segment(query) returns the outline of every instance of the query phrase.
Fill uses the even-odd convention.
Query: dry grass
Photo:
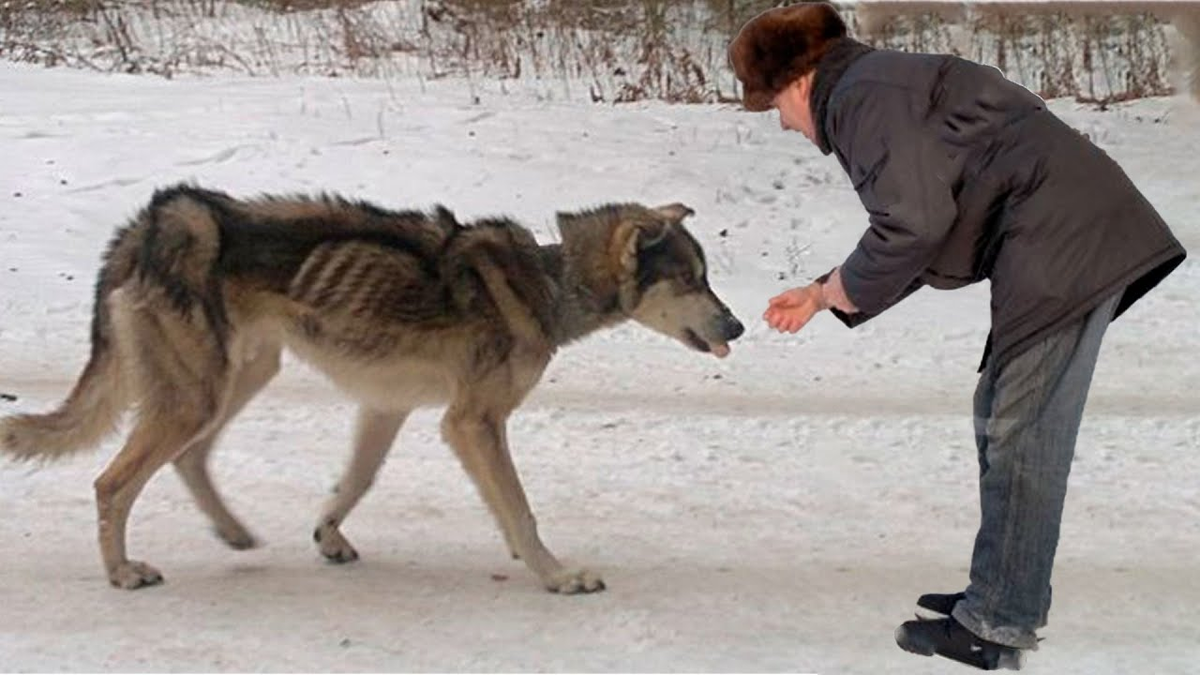
[[[449,76],[544,82],[598,102],[623,102],[650,99],[689,103],[736,100],[737,86],[727,64],[725,46],[745,20],[777,3],[767,0],[395,0],[371,3],[351,0],[0,0],[0,57],[46,64],[171,75],[178,72],[231,69],[255,75],[302,74],[437,78]],[[1163,19],[1142,12],[1134,2],[1117,14],[1055,11],[967,10],[953,3],[870,3],[844,9],[855,33],[875,45],[915,51],[953,52],[994,65],[1045,97],[1072,96],[1080,100],[1103,102],[1172,92],[1171,63],[1192,74],[1181,81],[1200,96],[1195,43],[1200,37],[1186,34],[1173,51],[1167,35],[1173,30]],[[1186,26],[1200,34],[1200,19]]]

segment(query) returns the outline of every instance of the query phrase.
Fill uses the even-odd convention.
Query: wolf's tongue
[[[711,344],[711,352],[717,357],[722,359],[726,357],[730,354],[730,348],[727,343]]]

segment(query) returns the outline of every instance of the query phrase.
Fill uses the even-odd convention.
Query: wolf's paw
[[[110,583],[115,587],[131,590],[162,583],[164,579],[161,573],[153,567],[145,563],[134,561],[125,561],[109,572]]]
[[[257,548],[259,544],[255,537],[242,527],[235,528],[215,528],[216,535],[226,543],[231,548],[235,550],[247,550]]]
[[[606,588],[605,583],[597,574],[584,570],[571,570],[567,569],[553,575],[545,583],[547,590],[561,594],[575,594],[599,592]]]
[[[319,546],[320,553],[330,562],[341,564],[356,561],[359,557],[357,552],[354,548],[336,528],[318,527],[314,532],[313,536],[314,540]]]

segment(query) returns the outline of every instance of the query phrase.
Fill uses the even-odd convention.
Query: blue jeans
[[[1037,649],[1036,629],[1045,625],[1051,599],[1051,573],[1059,537],[1062,511],[1078,432],[1101,342],[1119,299],[1119,292],[1080,320],[1061,329],[1011,359],[999,369],[990,361],[981,375],[974,401],[976,438],[980,468],[981,523],[975,542],[966,597],[956,605],[952,615],[972,633],[992,642],[1024,649]]]

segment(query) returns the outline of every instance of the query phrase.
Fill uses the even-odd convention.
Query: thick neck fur
[[[563,227],[562,232],[563,244],[542,245],[539,251],[546,271],[559,287],[555,310],[557,334],[551,337],[560,346],[582,338],[595,331],[612,325],[628,318],[620,308],[618,300],[618,283],[608,251],[610,229],[601,227]]]

